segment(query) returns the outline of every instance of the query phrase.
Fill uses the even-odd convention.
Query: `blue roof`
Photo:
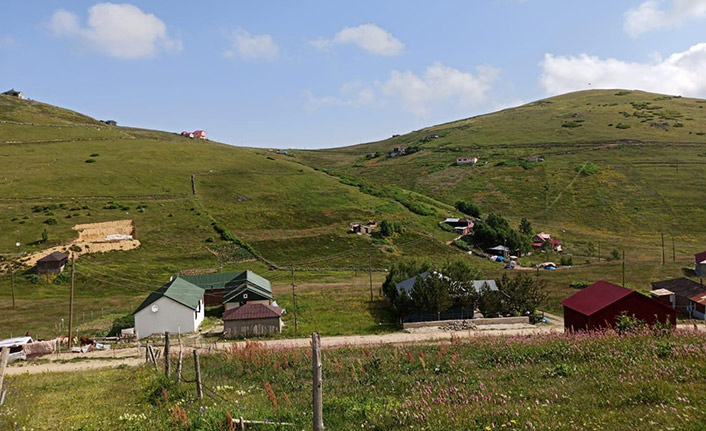
[[[396,285],[397,292],[401,294],[403,290],[409,295],[411,295],[411,292],[418,278],[425,279],[430,275],[428,271],[412,277],[401,282]],[[481,288],[486,283],[491,291],[499,291],[495,280],[490,279],[486,280],[475,280],[471,282],[476,292],[480,292]]]

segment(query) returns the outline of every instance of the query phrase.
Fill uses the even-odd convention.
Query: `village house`
[[[456,305],[444,311],[437,313],[430,310],[410,310],[407,315],[402,317],[403,323],[408,322],[433,321],[438,320],[467,319],[472,319],[474,315],[473,307],[466,308]],[[413,299],[413,289],[418,279],[424,280],[431,275],[443,278],[449,281],[449,278],[440,273],[427,271],[402,281],[395,286],[396,290],[399,295],[405,294]],[[478,294],[485,287],[498,295],[506,296],[498,287],[495,280],[490,279],[486,280],[475,280],[465,288],[474,289]]]
[[[697,319],[702,320],[706,320],[706,292],[703,292],[690,298],[691,317]]]
[[[633,290],[621,287],[605,281],[599,281],[560,302],[564,308],[564,322],[565,330],[570,331],[595,330],[606,327],[614,327],[618,316],[623,313],[644,321],[651,326],[658,322],[676,325],[676,309]]]
[[[182,131],[180,135],[184,137],[191,138],[195,137],[194,136],[192,132],[184,131]]]
[[[682,277],[651,283],[653,296],[667,296],[665,292],[671,292],[668,296],[671,306],[675,308],[678,312],[687,315],[691,315],[693,304],[690,298],[701,295],[706,295],[706,290],[702,284],[684,277]],[[660,295],[654,293],[656,292],[662,293]]]
[[[36,263],[36,270],[37,274],[60,274],[64,269],[68,261],[68,256],[64,253],[58,252],[54,252],[40,259]]]
[[[542,248],[548,246],[556,252],[561,252],[562,248],[561,241],[556,240],[552,238],[550,234],[544,232],[540,232],[533,237],[532,242],[533,242],[532,246],[535,248]]]
[[[695,265],[694,269],[696,277],[706,277],[706,251],[694,254],[695,261]]]
[[[454,230],[454,232],[460,235],[467,235],[471,233],[474,226],[474,222],[472,220],[459,218],[447,218],[442,222],[445,224],[452,227]]]
[[[391,152],[387,155],[391,158],[392,158],[403,155],[406,153],[406,149],[403,147],[398,145],[393,148],[392,152]]]
[[[224,326],[224,336],[229,337],[241,337],[266,335],[280,333],[283,325],[281,317],[284,311],[282,308],[272,305],[257,303],[249,303],[236,308],[232,308],[226,311],[223,316]]]
[[[101,123],[111,126],[117,126],[117,121],[113,120],[101,120],[100,119]]]
[[[196,139],[206,139],[206,132],[203,130],[195,130],[193,133],[193,137]]]
[[[477,163],[479,158],[475,157],[460,157],[456,159],[456,165],[473,165]]]
[[[167,331],[174,333],[185,333],[197,331],[204,318],[204,289],[189,282],[183,278],[177,276],[149,295],[138,307],[133,314],[135,319],[135,329],[139,339]]]
[[[364,234],[370,235],[377,226],[377,221],[371,220],[366,223],[355,222],[349,224],[349,232],[361,235]]]
[[[5,95],[18,98],[20,99],[24,99],[24,96],[22,92],[21,91],[17,91],[13,88],[9,90],[2,93],[4,95]]]
[[[273,299],[271,285],[268,280],[248,270],[238,273],[217,273],[187,276],[186,275],[180,276],[185,280],[205,290],[204,298],[206,306],[214,306],[223,304],[225,309],[236,308],[249,302],[258,303],[270,304]]]

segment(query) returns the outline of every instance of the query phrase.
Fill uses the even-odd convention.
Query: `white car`
[[[0,350],[4,347],[9,347],[9,352],[8,363],[18,360],[25,360],[27,359],[22,346],[33,342],[32,338],[28,336],[18,337],[8,339],[0,340]]]

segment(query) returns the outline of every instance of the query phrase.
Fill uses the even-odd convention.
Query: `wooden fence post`
[[[165,370],[165,376],[169,379],[170,371],[170,335],[169,331],[165,331],[165,344],[164,348]]]
[[[177,383],[180,383],[182,379],[182,369],[183,351],[181,350],[180,349],[178,357],[176,373]]]
[[[320,334],[315,332],[312,335],[312,354],[313,388],[313,431],[323,431],[324,427],[322,415],[322,367],[320,345]]]
[[[193,353],[194,357],[195,370],[195,374],[197,397],[199,400],[203,398],[202,386],[201,381],[201,374],[200,367],[198,350],[194,349]]]
[[[146,341],[145,346],[145,361],[146,363],[149,362],[150,359],[149,354],[149,341]]]
[[[9,353],[9,347],[3,347],[0,353],[0,406],[4,403],[5,395],[5,391],[1,388],[3,388],[3,384],[5,369],[8,361]]]

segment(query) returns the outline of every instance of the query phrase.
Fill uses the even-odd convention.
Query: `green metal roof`
[[[180,277],[177,277],[150,294],[133,313],[134,314],[148,306],[162,297],[167,297],[185,306],[194,310],[198,309],[199,303],[202,299],[205,293],[204,289]]]
[[[268,280],[248,270],[238,273],[217,273],[189,276],[179,276],[185,280],[207,290],[216,289],[234,289],[240,287],[246,283],[252,284],[257,286],[261,289],[271,293],[271,286]]]

